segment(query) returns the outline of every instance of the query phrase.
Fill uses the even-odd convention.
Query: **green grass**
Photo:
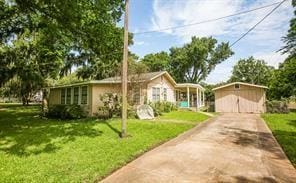
[[[296,114],[295,112],[287,114],[263,114],[262,116],[263,118],[266,122],[279,143],[294,166],[295,168],[296,166]]]
[[[180,122],[190,122],[203,121],[207,119],[208,117],[206,115],[191,111],[181,110],[183,111],[175,111],[170,113],[166,113],[159,117],[158,119],[161,120],[163,119],[164,120]]]
[[[51,120],[40,119],[38,116],[38,106],[22,107],[6,107],[0,108],[0,182],[92,182],[100,179],[156,145],[168,140],[189,129],[208,117],[201,114],[190,112],[173,112],[162,117],[166,119],[178,118],[182,119],[184,123],[162,122],[162,118],[152,121],[128,120],[128,132],[131,136],[124,139],[119,139],[120,125],[120,119],[115,119],[104,121],[98,121],[95,119],[87,119],[67,121]],[[186,119],[190,122],[186,124]]]

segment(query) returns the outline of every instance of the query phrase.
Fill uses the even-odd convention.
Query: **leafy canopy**
[[[294,57],[288,57],[281,65],[280,63],[279,69],[274,72],[272,79],[271,79],[269,88],[270,88],[269,92],[269,96],[274,99],[278,99],[291,97],[292,96],[296,96],[296,58]]]
[[[169,70],[169,62],[170,58],[167,52],[162,51],[162,52],[157,53],[153,54],[149,54],[145,55],[143,59],[141,59],[141,62],[148,66],[150,72],[154,72],[161,71]]]
[[[217,44],[217,40],[211,37],[206,37],[198,38],[194,36],[191,40],[191,42],[186,44],[181,47],[171,47],[169,53],[163,51],[158,53],[146,55],[140,62],[145,64],[150,72],[161,71],[167,70],[174,78],[178,82],[185,82],[198,83],[206,78],[210,72],[214,69],[216,65],[222,62],[234,54],[231,50],[228,43]]]
[[[124,0],[95,0],[91,1],[87,0],[80,0],[76,1],[68,0],[61,1],[57,0],[48,1],[44,0],[0,0],[0,56],[1,60],[0,69],[0,86],[4,84],[14,77],[18,78],[21,84],[21,87],[26,89],[23,95],[24,98],[35,89],[43,87],[46,83],[46,78],[54,78],[59,74],[63,75],[68,73],[74,65],[82,68],[78,70],[78,75],[83,78],[100,78],[112,73],[105,73],[100,71],[105,70],[109,71],[116,66],[117,66],[121,59],[121,54],[110,55],[110,53],[121,51],[123,39],[122,28],[117,27],[115,23],[119,22],[123,12]]]
[[[264,60],[259,60],[252,58],[254,57],[250,57],[248,58],[239,60],[235,66],[233,68],[231,77],[229,81],[232,82],[241,81],[239,82],[244,82],[261,85],[268,85],[268,83],[270,79],[274,68],[270,66],[268,66]]]
[[[288,53],[293,56],[296,56],[296,16],[295,18],[296,12],[296,8],[295,10],[296,4],[296,0],[292,0],[292,5],[294,8],[294,18],[291,19],[290,24],[290,29],[289,29],[287,34],[283,39],[284,43],[286,44],[282,49],[283,53]]]
[[[232,55],[235,54],[231,50],[228,43],[217,44],[217,40],[211,37],[201,37],[203,38],[192,37],[191,42],[186,44],[182,47],[174,47],[170,49],[170,59],[169,63],[170,73],[173,75],[177,82],[186,82],[197,83],[205,79],[208,75],[215,67],[218,64],[224,61]]]

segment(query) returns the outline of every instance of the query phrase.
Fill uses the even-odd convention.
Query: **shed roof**
[[[211,90],[213,90],[213,91],[221,89],[229,86],[237,84],[249,86],[254,87],[262,88],[267,89],[268,87],[267,86],[259,85],[252,84],[248,83],[240,82],[234,82],[232,83],[231,83],[217,87]]]

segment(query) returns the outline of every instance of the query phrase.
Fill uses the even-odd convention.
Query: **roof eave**
[[[178,85],[177,83],[175,87],[178,88],[191,87],[198,88],[204,91],[206,89],[201,86],[201,85],[193,83],[178,83]]]
[[[243,85],[256,87],[261,88],[268,89],[268,87],[267,86],[259,85],[252,84],[248,83],[238,82],[234,82],[232,83],[231,83],[218,87],[212,89],[213,91],[221,89],[227,87],[237,84],[242,84]]]

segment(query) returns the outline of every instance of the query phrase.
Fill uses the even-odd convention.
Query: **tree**
[[[164,71],[169,69],[169,62],[170,58],[167,52],[161,51],[163,52],[158,53],[145,55],[144,57],[140,62],[148,66],[148,70],[151,72]]]
[[[31,33],[26,30],[23,34],[19,35],[18,39],[14,41],[9,45],[2,46],[3,50],[5,50],[1,52],[1,57],[5,60],[9,60],[10,65],[13,69],[14,73],[13,74],[14,76],[20,84],[20,97],[22,98],[23,104],[28,104],[29,100],[34,93],[35,92],[45,86],[45,79],[51,77],[55,77],[59,72],[58,68],[61,66],[62,62],[63,54],[60,50],[56,50],[49,44],[51,40],[47,40],[43,32]]]
[[[290,29],[289,29],[287,34],[283,39],[284,43],[286,44],[282,49],[283,53],[288,53],[293,56],[296,56],[296,19],[295,16],[290,22]],[[292,0],[292,5],[295,9],[296,5],[296,0]],[[296,11],[294,8],[294,17],[296,14]]]
[[[200,38],[192,37],[191,43],[186,44],[182,47],[174,47],[170,49],[170,53],[169,70],[177,82],[188,82],[197,83],[205,79],[208,75],[215,67],[218,64],[230,57],[233,53],[230,48],[228,43],[222,43],[217,45],[217,40],[211,37],[205,38],[207,37]]]
[[[110,69],[118,66],[121,59],[121,54],[117,52],[122,50],[122,28],[116,26],[116,23],[120,21],[124,8],[123,0],[116,0],[112,1],[104,0],[96,0],[92,1],[84,0],[77,1],[67,0],[62,1],[56,0],[51,1],[41,0],[9,0],[0,2],[0,53],[1,63],[0,86],[16,75],[20,80],[23,90],[23,98],[27,98],[32,91],[43,87],[47,78],[55,78],[59,72],[66,74],[73,65],[80,66],[82,68],[79,73],[82,78],[100,78],[110,74],[102,72],[106,67]]]
[[[272,70],[275,69],[271,66],[268,66],[264,60],[259,60],[252,58],[254,57],[250,57],[247,59],[243,59],[239,60],[235,66],[234,66],[232,71],[232,75],[229,81],[232,82],[244,82],[261,85],[268,85],[270,79],[272,75]]]
[[[291,56],[290,55],[281,65],[280,63],[279,69],[275,70],[269,85],[269,88],[268,97],[272,99],[276,99],[278,100],[283,98],[287,98],[292,96],[296,96],[296,58]]]
[[[11,62],[12,62],[10,58],[6,57],[4,53],[7,52],[2,48],[0,48],[0,63],[1,61],[0,68],[0,87],[1,87],[12,78],[14,74],[14,70],[12,66],[11,67]]]
[[[0,89],[0,96],[3,97],[7,97],[9,102],[10,100],[11,102],[11,98],[20,98],[20,84],[19,80],[15,77],[11,79],[3,85]]]
[[[144,63],[139,61],[139,57],[136,55],[131,53],[129,54],[128,63],[128,75],[139,75],[145,73],[149,70],[149,67],[145,64]]]

